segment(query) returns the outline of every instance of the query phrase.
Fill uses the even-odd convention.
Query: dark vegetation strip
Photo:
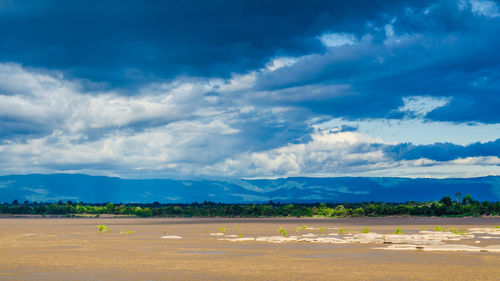
[[[16,199],[11,203],[0,204],[0,214],[9,215],[64,215],[68,216],[109,214],[116,215],[129,215],[143,217],[268,217],[311,217],[315,216],[336,217],[385,216],[397,215],[406,216],[500,216],[500,202],[476,201],[468,194],[453,201],[450,196],[443,197],[440,201],[426,202],[386,203],[376,202],[332,204],[319,203],[315,204],[283,204],[271,202],[264,204],[227,204],[208,202],[184,204],[163,204],[156,202],[149,204],[124,203],[116,204],[110,203],[94,204],[71,202],[44,203],[30,202],[19,203]]]

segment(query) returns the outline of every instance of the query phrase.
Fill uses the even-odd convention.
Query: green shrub
[[[339,229],[339,234],[343,234],[345,231],[345,227],[343,227]]]
[[[399,226],[394,232],[394,234],[403,234],[402,230]]]
[[[365,227],[362,231],[362,233],[370,233],[370,231],[368,227]]]
[[[439,226],[436,226],[434,230],[437,231],[443,231],[443,228]]]
[[[287,235],[287,233],[285,229],[282,228],[284,227],[280,227],[279,232],[283,237],[286,237]]]
[[[225,227],[221,227],[219,230],[220,232],[225,233],[226,232],[226,228]]]
[[[100,232],[111,232],[111,229],[108,228],[104,225],[98,225],[98,228]]]

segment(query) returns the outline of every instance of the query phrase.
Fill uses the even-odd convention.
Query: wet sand
[[[405,234],[419,233],[424,227],[431,230],[437,227],[463,229],[500,226],[500,218],[390,218],[300,219],[149,219],[123,218],[106,219],[44,218],[1,218],[0,223],[0,280],[452,280],[500,280],[500,253],[476,252],[436,252],[374,249],[377,245],[369,244],[271,243],[253,241],[235,242],[221,240],[209,233],[219,233],[221,227],[225,227],[225,235],[252,237],[278,235],[280,226],[290,235],[296,235],[296,228],[306,225],[310,229],[300,230],[300,234],[311,233],[320,234],[338,233],[338,229],[344,227],[346,235],[359,233],[367,226],[373,233],[390,234],[399,226]],[[500,245],[500,239],[483,239],[475,238],[456,242],[473,246]],[[102,223],[113,231],[101,233],[96,227]],[[181,236],[181,239],[162,239],[161,236]],[[131,230],[132,234],[119,234]]]

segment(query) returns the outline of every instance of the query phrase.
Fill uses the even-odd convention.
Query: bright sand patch
[[[333,233],[326,235],[318,235],[313,233],[309,233],[298,236],[268,236],[240,238],[235,238],[237,235],[226,235],[218,240],[225,240],[234,242],[241,241],[252,241],[274,243],[303,242],[310,243],[351,244],[397,244],[384,247],[377,247],[372,249],[395,250],[413,250],[436,251],[453,251],[476,252],[500,252],[500,245],[491,245],[483,247],[472,246],[463,244],[446,244],[447,241],[457,241],[468,240],[476,238],[483,239],[495,239],[500,237],[500,228],[491,227],[489,228],[471,228],[466,232],[458,233],[457,229],[455,232],[445,231],[429,231],[423,230],[415,234],[381,234],[373,232],[341,235]],[[478,236],[487,234],[496,236]],[[305,228],[308,230],[314,230],[314,228]]]

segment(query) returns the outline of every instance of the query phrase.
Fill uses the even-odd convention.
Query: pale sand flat
[[[257,237],[255,241],[275,243],[294,242],[327,243],[341,243],[380,244],[403,244],[418,245],[437,246],[445,244],[443,241],[457,241],[474,238],[474,235],[462,235],[449,232],[422,231],[418,234],[387,234],[385,235],[372,232],[373,233],[360,233],[352,235],[333,235],[336,237],[316,235],[310,233],[299,236],[292,236],[288,237],[278,236],[273,236]]]
[[[434,251],[458,252],[500,252],[500,245],[492,245],[484,247],[480,247],[458,244],[454,244],[432,245],[427,245],[423,246],[407,244],[405,245],[392,245],[385,247],[377,247],[372,249],[393,250],[411,250]]]
[[[233,242],[238,242],[251,241],[255,241],[256,239],[252,237],[243,237],[239,238],[220,238],[216,240],[225,240]]]
[[[160,238],[165,239],[182,239],[182,238],[181,236],[173,235],[167,235],[163,236]]]

